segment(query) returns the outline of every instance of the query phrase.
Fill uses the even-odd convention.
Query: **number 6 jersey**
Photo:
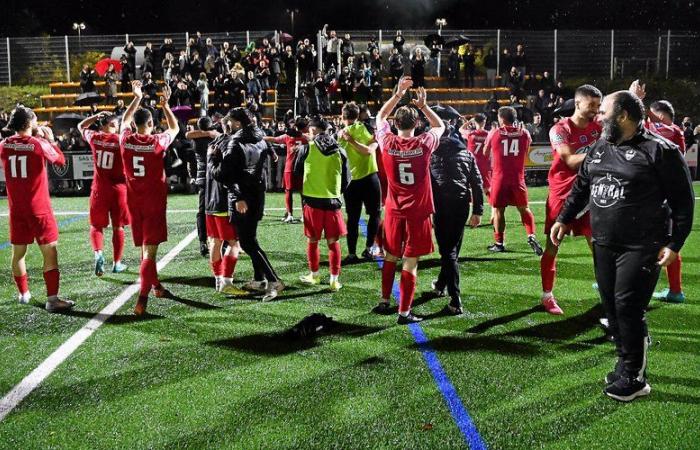
[[[164,207],[167,194],[167,187],[164,166],[165,151],[172,142],[172,137],[167,133],[148,135],[142,135],[127,129],[120,134],[120,145],[127,187],[127,200],[130,205],[140,204],[144,205],[149,204],[160,207]]]
[[[398,218],[417,219],[426,217],[434,212],[432,190],[429,170],[431,154],[438,146],[440,136],[432,130],[415,137],[406,138],[400,137],[392,133],[389,124],[385,121],[376,132],[376,136],[381,152],[382,163],[388,182],[388,191],[384,207]]]

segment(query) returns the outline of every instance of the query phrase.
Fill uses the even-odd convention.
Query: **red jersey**
[[[37,216],[47,214],[52,214],[45,161],[59,165],[65,165],[65,157],[57,146],[40,137],[14,135],[0,142],[0,157],[4,171],[10,214],[21,216],[26,215]]]
[[[650,131],[661,136],[677,145],[681,153],[685,154],[686,149],[685,138],[683,131],[680,127],[675,124],[667,125],[660,122],[653,122],[647,119],[644,123],[646,128]]]
[[[489,133],[486,139],[486,143],[490,148],[492,156],[492,174],[493,178],[492,183],[517,184],[524,180],[524,174],[525,160],[528,154],[529,147],[532,141],[530,134],[526,129],[512,126],[505,126],[497,128],[493,128]]]
[[[376,131],[376,138],[382,153],[383,165],[388,183],[388,191],[385,206],[397,217],[402,218],[417,219],[426,217],[434,212],[432,191],[429,168],[431,155],[438,145],[440,136],[431,130],[416,137],[402,138],[392,133],[388,122],[384,122],[382,126]]]
[[[164,206],[168,192],[164,167],[164,158],[166,149],[173,142],[170,134],[164,133],[149,135],[140,135],[127,128],[121,134],[119,138],[127,188],[127,199],[130,205],[152,203],[155,207]]]
[[[284,144],[286,147],[286,159],[284,172],[289,173],[293,172],[293,167],[296,155],[295,148],[299,145],[304,145],[308,143],[306,137],[302,134],[295,137],[284,134],[273,138],[273,142],[277,144]]]
[[[93,189],[103,186],[111,186],[116,184],[125,183],[125,179],[119,143],[119,134],[100,132],[88,129],[84,129],[82,133],[84,140],[90,145],[93,157],[94,167]]]
[[[480,130],[471,130],[461,131],[462,136],[465,140],[467,144],[467,149],[473,154],[480,169],[483,167],[490,167],[491,163],[490,157],[484,153],[484,145],[489,132],[481,128]]]
[[[550,142],[552,147],[553,155],[553,161],[548,174],[549,194],[550,195],[559,199],[567,199],[577,175],[577,171],[569,168],[561,158],[557,150],[562,145],[566,145],[574,152],[578,154],[587,152],[590,147],[599,139],[602,129],[600,123],[595,120],[591,121],[585,128],[579,128],[572,122],[570,118],[565,118],[553,125],[549,133]]]

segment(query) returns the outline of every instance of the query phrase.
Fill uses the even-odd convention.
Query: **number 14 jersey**
[[[492,184],[502,183],[507,184],[518,184],[524,180],[524,174],[525,162],[532,139],[528,131],[519,127],[505,126],[496,128],[492,128],[486,139],[486,145],[488,145],[492,154]]]
[[[376,132],[376,138],[381,150],[382,162],[388,183],[388,191],[385,204],[386,212],[390,211],[395,217],[411,219],[419,219],[427,217],[434,212],[429,166],[432,152],[437,148],[440,136],[432,130],[415,137],[406,138],[400,137],[391,132],[388,122],[384,122]]]

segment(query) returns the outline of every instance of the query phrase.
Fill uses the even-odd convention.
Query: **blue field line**
[[[418,346],[440,392],[454,420],[470,449],[486,449],[487,447],[471,418],[449,377],[443,368],[435,351],[431,346],[428,338],[420,324],[415,323],[408,326],[415,341]],[[391,291],[398,303],[400,293],[399,283],[395,280]],[[359,224],[362,236],[367,236],[366,221],[362,217]],[[383,268],[383,260],[376,260],[379,268]]]
[[[60,229],[86,217],[87,217],[87,214],[78,214],[78,215],[62,220],[57,223],[58,228]],[[0,243],[0,250],[4,250],[10,247],[11,243],[9,241]]]

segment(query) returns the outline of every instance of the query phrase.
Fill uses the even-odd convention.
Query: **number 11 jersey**
[[[398,218],[417,219],[425,218],[434,212],[429,166],[432,152],[437,148],[440,136],[432,130],[415,137],[406,138],[400,137],[391,132],[388,122],[384,122],[376,132],[376,138],[381,150],[382,162],[388,183],[388,192],[386,197],[385,208]]]

